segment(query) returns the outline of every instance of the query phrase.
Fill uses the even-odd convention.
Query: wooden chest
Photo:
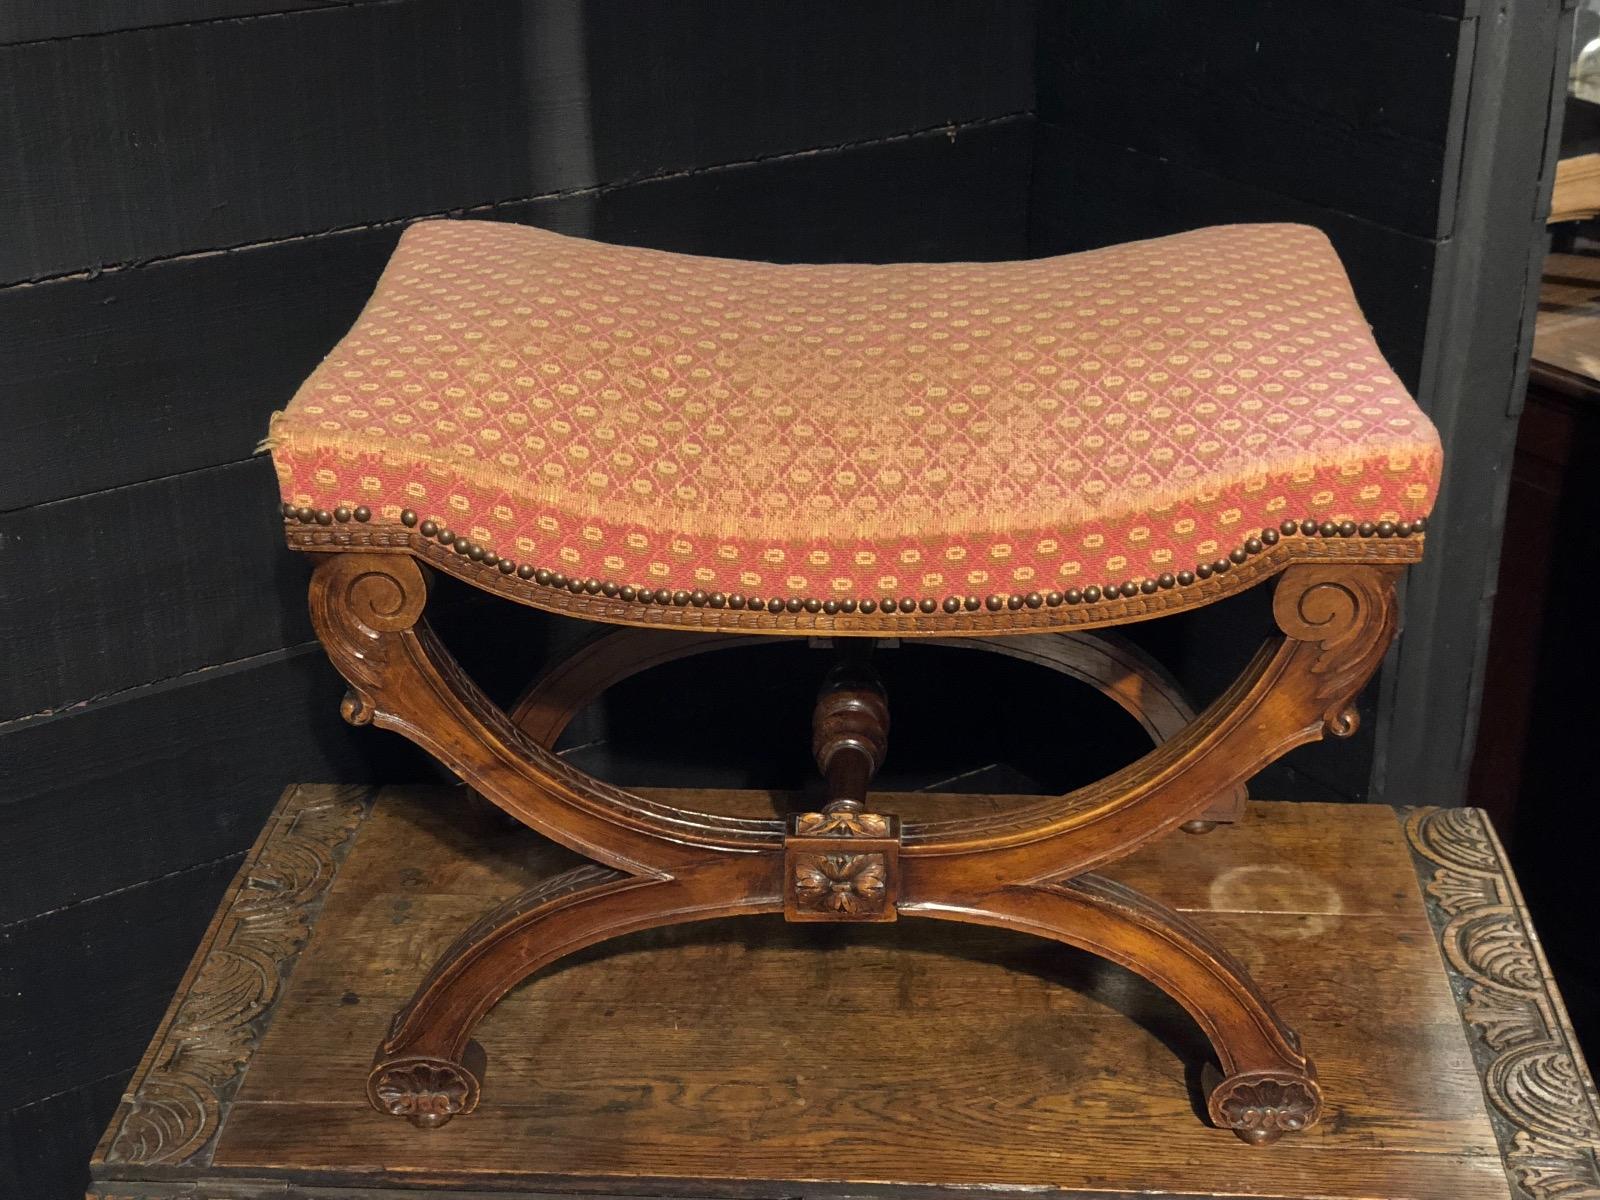
[[[456,789],[360,789],[303,785],[287,792],[225,901],[94,1158],[92,1197],[203,1200],[551,1196],[826,1197],[1000,1194],[1576,1200],[1600,1196],[1600,1107],[1501,851],[1479,811],[1253,803],[1241,824],[1155,843],[1107,872],[1188,913],[1247,963],[1316,1056],[1328,1111],[1318,1127],[1260,1150],[1204,1123],[1197,1102],[1207,1042],[1175,1002],[1120,968],[1043,941],[1003,932],[917,921],[854,927],[791,925],[769,917],[653,931],[589,951],[536,978],[497,1007],[478,1032],[494,1063],[493,1096],[475,1113],[428,1132],[373,1112],[362,1093],[373,1045],[427,963],[487,906],[574,859],[529,831],[493,829]],[[1007,797],[890,796],[883,806],[912,816],[940,805],[1005,805]],[[741,802],[771,811],[772,798],[750,792]]]

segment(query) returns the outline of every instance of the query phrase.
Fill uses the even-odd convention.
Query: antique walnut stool
[[[473,1027],[519,981],[577,949],[644,928],[748,913],[842,923],[924,917],[1020,929],[1094,952],[1145,977],[1185,1007],[1215,1047],[1206,1081],[1210,1119],[1257,1145],[1316,1122],[1321,1102],[1313,1061],[1236,959],[1188,919],[1093,871],[1180,826],[1199,832],[1237,811],[1245,779],[1294,745],[1355,730],[1353,702],[1395,636],[1397,572],[1420,557],[1441,463],[1437,435],[1378,353],[1335,254],[1319,232],[1292,225],[1227,226],[1053,259],[988,264],[780,266],[616,247],[506,224],[429,220],[408,230],[361,318],[270,427],[289,545],[317,556],[309,603],[319,636],[349,685],[343,716],[403,732],[509,815],[592,860],[484,914],[435,963],[378,1048],[367,1091],[376,1108],[433,1127],[478,1106],[485,1066]],[[1085,679],[1141,720],[1156,744],[1143,758],[1091,785],[1003,813],[910,823],[873,808],[868,786],[886,750],[890,713],[865,650],[901,638],[1000,651]],[[808,637],[839,656],[816,704],[811,739],[829,800],[783,821],[687,811],[604,784],[552,753],[569,718],[613,683],[659,662],[770,637]],[[488,701],[432,632],[423,613],[434,571],[525,605],[616,626],[534,684],[509,714]],[[1233,684],[1197,715],[1158,666],[1104,629],[1204,605],[1272,580],[1274,629]]]

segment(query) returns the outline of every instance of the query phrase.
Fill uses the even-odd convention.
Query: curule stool
[[[1354,701],[1396,633],[1395,577],[1419,556],[1442,460],[1437,435],[1378,353],[1333,250],[1317,231],[1293,225],[1226,226],[1045,260],[980,264],[782,266],[617,247],[494,222],[426,221],[409,228],[356,325],[271,424],[289,545],[316,555],[309,605],[319,637],[349,685],[343,716],[403,732],[510,816],[592,860],[485,913],[435,963],[378,1048],[367,1091],[377,1109],[435,1127],[479,1104],[484,1062],[472,1030],[509,988],[561,957],[614,936],[674,923],[766,912],[794,921],[893,921],[901,915],[1009,927],[1085,949],[1140,974],[1184,1005],[1216,1050],[1206,1078],[1210,1119],[1256,1145],[1315,1123],[1322,1103],[1312,1060],[1237,960],[1188,919],[1093,871],[1180,826],[1199,832],[1236,811],[1244,780],[1293,746],[1356,728]],[[1142,720],[1156,747],[1097,783],[997,814],[909,823],[872,809],[868,786],[886,748],[890,713],[862,648],[899,638],[998,650],[1087,680]],[[812,735],[829,802],[780,822],[683,810],[592,779],[551,752],[568,718],[619,678],[673,658],[785,635],[825,641],[841,652],[815,707]],[[509,715],[489,702],[431,631],[423,611],[434,571],[522,604],[616,627],[535,683]],[[1196,715],[1166,676],[1130,644],[1091,631],[1195,608],[1271,580],[1275,629],[1229,689]]]

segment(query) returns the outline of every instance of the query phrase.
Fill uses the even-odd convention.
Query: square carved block
[[[899,825],[896,816],[874,813],[816,813],[793,814],[785,841],[784,914],[788,921],[895,921],[899,879]]]

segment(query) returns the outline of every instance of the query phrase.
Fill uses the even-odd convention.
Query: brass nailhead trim
[[[454,533],[433,519],[423,519],[412,509],[400,512],[401,524],[475,562],[538,585],[648,605],[798,613],[852,614],[893,613],[975,612],[984,607],[990,612],[1090,604],[1188,586],[1226,572],[1288,536],[1335,538],[1404,538],[1427,531],[1427,518],[1378,522],[1287,520],[1248,537],[1226,555],[1175,573],[1058,591],[965,596],[839,599],[786,597],[748,598],[740,594],[643,587],[592,578],[567,577],[564,573],[513,561]],[[330,511],[282,502],[279,509],[284,521],[327,526],[337,523],[369,523],[373,511],[367,506],[339,506]]]

